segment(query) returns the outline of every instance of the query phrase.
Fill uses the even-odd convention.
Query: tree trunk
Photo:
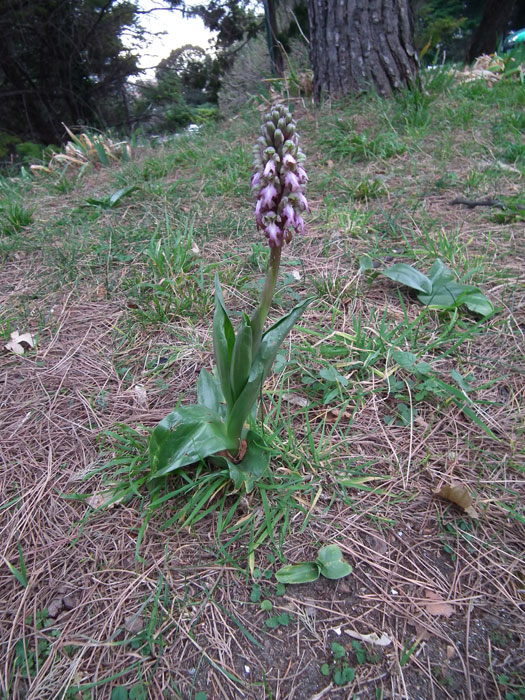
[[[472,39],[467,58],[468,62],[472,62],[480,55],[493,53],[497,50],[499,39],[506,29],[511,18],[516,2],[516,0],[487,0],[482,19]]]
[[[277,15],[276,14],[275,0],[264,0],[265,15],[267,28],[267,36],[272,72],[275,77],[283,77],[284,69],[283,55],[281,46],[278,37]]]
[[[386,96],[416,80],[419,63],[413,40],[413,29],[408,0],[309,0],[310,52],[314,78],[314,96],[318,101],[323,95],[336,97],[373,89]]]

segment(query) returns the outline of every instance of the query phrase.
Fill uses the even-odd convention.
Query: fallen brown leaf
[[[428,640],[432,637],[428,629],[417,623],[414,623],[416,634],[419,640],[423,641]]]
[[[462,485],[445,485],[440,489],[433,489],[432,493],[461,507],[467,515],[478,520],[479,516],[473,505],[473,499],[466,487]]]
[[[423,603],[423,605],[429,614],[435,616],[444,616],[448,618],[454,613],[454,607],[449,603],[445,601],[436,593],[427,589],[425,591],[425,597],[428,601]]]
[[[139,614],[129,615],[125,620],[124,627],[127,632],[134,634],[136,634],[142,631],[144,627],[143,616]]]

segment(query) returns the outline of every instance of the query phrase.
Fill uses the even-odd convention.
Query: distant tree
[[[173,73],[177,75],[180,81],[182,93],[187,103],[195,106],[207,103],[215,103],[217,99],[217,93],[220,85],[219,76],[220,67],[217,60],[209,53],[199,46],[186,45],[171,52],[170,56],[160,62],[156,70],[157,83],[161,84],[169,74]]]
[[[478,25],[481,19],[483,9],[478,0],[410,0],[414,18],[415,44],[418,52],[423,53],[427,60],[444,59],[454,61],[463,60],[472,37],[472,33]]]
[[[116,111],[119,119],[125,118],[125,85],[127,77],[138,73],[137,58],[123,45],[123,31],[139,33],[135,3],[122,0],[0,0],[0,130],[34,141],[48,143],[59,142],[64,132],[61,122],[71,125],[86,124],[102,127],[115,120]]]
[[[324,95],[336,97],[367,90],[374,89],[383,95],[388,95],[402,87],[408,85],[417,78],[418,59],[413,40],[413,30],[409,0],[387,0],[372,3],[367,0],[309,0],[310,54],[314,77],[314,94],[317,99]]]

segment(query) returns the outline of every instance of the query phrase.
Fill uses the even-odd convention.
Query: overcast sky
[[[205,27],[200,18],[183,18],[181,12],[176,10],[171,11],[161,10],[141,16],[140,23],[147,31],[154,33],[165,32],[158,36],[148,36],[142,48],[139,64],[141,68],[154,68],[162,59],[168,57],[172,50],[188,44],[197,45],[207,49],[211,34]],[[161,2],[161,0],[139,0],[139,7],[143,10],[148,10],[158,7],[166,7],[166,3]]]

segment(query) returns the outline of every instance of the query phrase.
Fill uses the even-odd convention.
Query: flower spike
[[[270,247],[282,247],[283,241],[290,242],[294,232],[304,232],[304,222],[301,215],[301,211],[309,211],[303,187],[309,179],[303,166],[305,157],[298,145],[299,138],[296,132],[296,125],[288,108],[283,105],[276,105],[265,115],[260,136],[254,148],[254,166],[251,185],[256,201],[255,216],[258,228],[264,231]]]

